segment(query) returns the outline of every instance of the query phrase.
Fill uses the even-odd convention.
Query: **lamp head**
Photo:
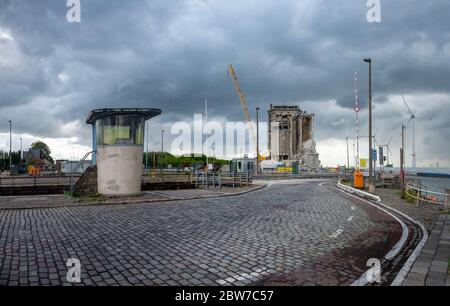
[[[365,57],[364,62],[371,63],[372,61],[372,59],[370,58],[366,58]]]

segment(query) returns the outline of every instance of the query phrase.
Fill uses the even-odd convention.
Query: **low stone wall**
[[[65,190],[69,190],[69,186],[45,186],[39,185],[41,186],[26,186],[4,187],[0,187],[0,196],[14,196],[35,195],[46,195],[63,194]]]

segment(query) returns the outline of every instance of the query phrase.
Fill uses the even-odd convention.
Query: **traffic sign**
[[[377,151],[378,150],[374,149],[372,151],[372,160],[375,161],[377,160]]]

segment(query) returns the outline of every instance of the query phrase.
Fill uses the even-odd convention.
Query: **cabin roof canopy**
[[[94,124],[96,120],[106,117],[120,115],[134,115],[143,116],[146,121],[161,114],[162,111],[160,109],[146,108],[106,108],[104,109],[95,109],[90,112],[86,121],[87,124]]]

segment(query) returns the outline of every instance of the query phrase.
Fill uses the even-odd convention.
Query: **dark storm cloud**
[[[85,118],[90,109],[100,107],[129,106],[149,106],[162,108],[167,120],[202,111],[203,101],[207,97],[212,114],[226,116],[230,120],[242,120],[241,109],[227,72],[227,63],[233,63],[251,109],[273,103],[330,102],[316,105],[321,138],[338,137],[337,131],[352,133],[354,94],[354,71],[359,73],[361,108],[367,106],[367,66],[361,59],[370,56],[374,58],[374,99],[376,106],[394,102],[396,112],[401,101],[389,99],[402,93],[413,95],[444,94],[448,98],[441,100],[445,107],[439,112],[423,106],[430,116],[449,116],[450,34],[449,19],[450,1],[382,1],[382,23],[371,24],[366,21],[367,8],[364,0],[342,1],[166,1],[130,1],[82,0],[82,23],[69,24],[65,18],[67,9],[65,0],[27,1],[0,0],[0,31],[9,32],[14,41],[0,38],[0,80],[2,87],[0,94],[0,130],[6,131],[9,116],[19,123],[17,127],[20,131],[55,137],[64,122]],[[387,126],[403,114],[385,110],[382,125]],[[24,111],[40,112],[40,116],[33,116],[24,122],[15,110],[19,107]],[[337,120],[334,113],[330,113],[332,101],[343,117]],[[448,124],[444,123],[436,132],[448,133]],[[41,106],[41,101],[51,101]]]

